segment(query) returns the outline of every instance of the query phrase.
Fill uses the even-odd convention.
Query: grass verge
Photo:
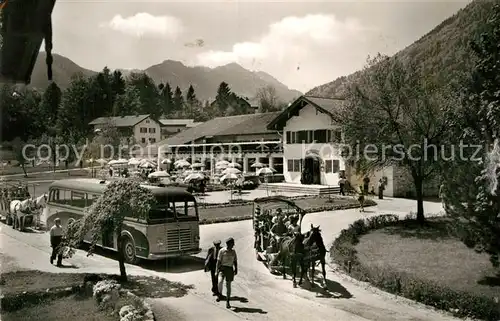
[[[211,224],[247,220],[252,218],[253,206],[251,202],[243,205],[223,207],[219,207],[199,208],[200,224]],[[359,202],[353,198],[343,197],[334,197],[330,198],[326,197],[311,197],[294,200],[296,204],[308,213],[312,213],[325,211],[342,210],[355,208],[359,208]],[[365,203],[365,207],[378,205],[372,200],[367,200]]]
[[[38,271],[19,271],[2,274],[1,279],[2,296],[1,300],[2,310],[2,320],[27,320],[31,321],[46,320],[62,321],[71,320],[78,321],[99,320],[119,320],[118,312],[124,305],[133,305],[137,310],[144,309],[142,297],[156,298],[167,297],[179,297],[186,295],[191,286],[159,278],[130,276],[127,282],[119,282],[125,291],[120,294],[115,304],[111,306],[98,304],[92,294],[92,285],[99,281],[106,279],[120,280],[117,275],[78,274],[68,273],[50,273]]]
[[[400,220],[396,215],[382,215],[362,220],[358,220],[342,231],[334,242],[330,251],[333,261],[353,277],[361,281],[368,282],[386,291],[450,312],[459,317],[470,317],[488,320],[498,320],[500,316],[500,306],[498,302],[500,291],[491,278],[496,277],[487,257],[480,255],[469,249],[455,236],[455,228],[451,222],[444,219],[430,219],[425,227],[418,226],[413,219]]]

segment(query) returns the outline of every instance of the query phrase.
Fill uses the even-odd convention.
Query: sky
[[[167,60],[177,60],[189,66],[199,65],[213,67],[235,62],[250,70],[267,72],[289,87],[303,92],[359,70],[365,65],[367,57],[380,53],[391,55],[411,44],[471,1],[398,1],[386,2],[364,1],[334,1],[312,2],[286,1],[165,1],[137,1],[115,0],[102,1],[80,0],[58,0],[53,13],[54,51],[69,58],[82,67],[98,71],[107,66],[112,69],[144,69]]]

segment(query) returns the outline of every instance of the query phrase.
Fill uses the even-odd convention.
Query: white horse
[[[21,232],[24,228],[25,218],[26,215],[30,215],[35,208],[35,202],[33,198],[29,198],[25,200],[14,200],[10,202],[10,212],[13,217],[13,228],[18,228]]]
[[[40,196],[36,198],[33,200],[34,204],[34,207],[37,209],[44,208],[46,205],[48,197],[48,195],[49,194],[45,193]]]

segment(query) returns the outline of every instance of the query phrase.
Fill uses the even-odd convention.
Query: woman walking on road
[[[231,285],[234,279],[234,276],[237,275],[238,270],[237,257],[236,252],[234,249],[235,242],[233,238],[229,238],[226,242],[226,248],[220,250],[219,253],[217,263],[217,274],[219,277],[219,282],[218,286],[219,294],[217,301],[218,303],[222,298],[224,279],[226,282],[226,308],[231,308],[230,302],[231,292]]]

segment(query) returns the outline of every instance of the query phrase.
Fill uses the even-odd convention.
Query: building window
[[[332,171],[332,160],[325,160],[325,173],[331,173]]]
[[[150,137],[149,142],[154,143],[156,142],[156,139],[155,138],[151,138]]]
[[[140,129],[140,133],[147,133],[148,131],[148,129],[144,127],[141,127]]]
[[[286,142],[284,143],[290,144],[291,142],[291,133],[292,132],[288,131],[286,133]]]
[[[180,132],[182,130],[178,128],[177,131],[178,132]]]
[[[338,173],[339,171],[339,160],[325,160],[325,172],[328,173]]]
[[[144,143],[146,143],[146,138],[142,137],[144,138],[141,138],[141,142]]]
[[[316,143],[327,143],[327,130],[323,130],[318,130],[314,131],[314,139]]]
[[[341,138],[342,134],[341,135],[341,130],[337,129],[336,130],[332,130],[332,133],[331,142],[335,143],[339,143],[341,142]]]
[[[149,128],[149,133],[156,133],[156,128]]]
[[[303,143],[307,141],[308,139],[308,135],[307,131],[298,131],[299,132],[296,132],[297,137],[296,138],[296,142],[294,143]]]
[[[287,166],[288,172],[293,172],[293,161],[292,159],[288,159],[287,162]]]
[[[144,122],[149,124],[150,122],[150,120],[148,119]]]
[[[293,171],[296,172],[301,172],[301,161],[300,159],[296,159],[294,160],[293,161]]]
[[[332,173],[338,173],[339,171],[339,160],[332,160]]]

